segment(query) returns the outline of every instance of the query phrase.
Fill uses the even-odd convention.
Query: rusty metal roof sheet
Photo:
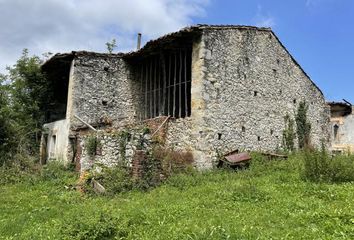
[[[225,159],[232,164],[234,164],[242,162],[251,160],[251,155],[250,157],[249,153],[245,152],[243,153],[236,153],[225,156]]]

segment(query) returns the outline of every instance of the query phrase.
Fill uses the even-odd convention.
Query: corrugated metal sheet
[[[251,160],[251,155],[250,157],[249,153],[245,152],[243,153],[236,153],[230,154],[226,156],[225,157],[225,158],[229,163],[234,164],[235,164]]]

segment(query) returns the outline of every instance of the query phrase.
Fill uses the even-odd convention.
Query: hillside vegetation
[[[290,155],[289,160],[275,161],[268,161],[255,154],[250,169],[236,172],[229,170],[215,170],[202,173],[194,172],[173,176],[160,186],[148,191],[134,190],[112,196],[100,196],[81,193],[73,188],[77,181],[77,174],[63,169],[57,166],[43,170],[39,176],[0,186],[0,239],[354,239],[354,186],[349,171],[341,174],[346,177],[328,178],[334,174],[321,171],[321,163],[314,161],[310,167],[303,154]],[[310,179],[318,173],[321,177]],[[316,171],[309,171],[309,168],[320,169]]]

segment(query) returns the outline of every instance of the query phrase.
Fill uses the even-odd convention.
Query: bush
[[[52,161],[42,167],[42,169],[40,173],[41,177],[41,180],[48,181],[55,181],[64,182],[72,177],[77,176],[77,173],[75,173],[73,167],[72,169],[72,165],[64,165],[63,162],[57,161]]]
[[[89,136],[85,141],[85,145],[87,154],[90,156],[95,156],[97,151],[101,146],[100,140],[95,136]]]
[[[164,148],[160,146],[153,148],[151,156],[157,161],[161,162],[161,166],[162,174],[167,177],[172,175],[173,174],[183,173],[190,172],[193,168],[192,163],[193,165],[193,156],[191,152],[185,151],[175,150],[167,148]]]
[[[132,190],[134,186],[133,187],[133,182],[130,173],[129,169],[127,167],[120,165],[116,165],[118,166],[109,167],[105,166],[101,166],[101,171],[97,172],[91,174],[91,177],[89,177],[89,180],[95,179],[97,181],[105,188],[107,195],[111,195]]]
[[[307,150],[304,154],[304,164],[302,174],[303,179],[312,181],[317,182],[349,182],[354,181],[354,155],[339,155],[331,157],[325,150],[320,151],[314,150]]]
[[[141,172],[141,176],[136,179],[135,180],[135,187],[142,190],[147,190],[150,188],[156,187],[160,185],[164,177],[162,177],[162,164],[160,160],[153,157],[153,156],[149,155],[147,159],[145,161],[141,162],[141,168],[142,166]]]
[[[115,236],[117,231],[116,228],[116,219],[109,214],[104,212],[100,212],[102,213],[97,213],[90,216],[83,217],[79,216],[67,223],[62,226],[61,231],[64,236],[64,239],[76,239],[80,240],[93,239],[111,239]]]
[[[32,182],[35,181],[38,176],[40,172],[40,167],[36,161],[37,159],[33,157],[21,155],[22,154],[16,154],[8,163],[3,165],[4,166],[0,166],[0,184],[9,184],[18,183],[26,181]]]

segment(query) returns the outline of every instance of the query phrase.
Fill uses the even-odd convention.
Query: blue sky
[[[273,30],[291,53],[312,79],[322,90],[325,95],[327,100],[340,100],[344,98],[354,104],[354,1],[350,0],[298,0],[294,1],[286,0],[267,0],[263,1],[257,0],[249,0],[245,1],[235,0],[215,0],[210,2],[205,8],[204,16],[192,18],[194,22],[198,22],[214,24],[238,24],[265,25],[271,26]]]
[[[220,24],[239,24],[271,27],[283,43],[312,79],[322,90],[328,100],[340,100],[344,98],[354,104],[354,62],[352,58],[354,51],[354,0],[221,0],[33,0],[29,1],[19,0],[0,0],[0,73],[6,72],[5,67],[13,64],[20,56],[23,49],[28,48],[31,54],[40,55],[47,52],[55,53],[82,50],[106,52],[105,43],[115,38],[118,44],[116,51],[127,51],[134,50],[136,43],[136,33],[142,32],[144,42],[170,32],[176,31],[183,27],[197,23]]]

